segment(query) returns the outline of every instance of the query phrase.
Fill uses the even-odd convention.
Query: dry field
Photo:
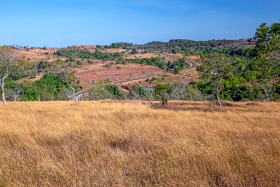
[[[280,103],[233,103],[222,109],[212,108],[208,103],[200,102],[171,102],[166,109],[154,103],[101,101],[103,102],[83,102],[77,107],[70,102],[22,103],[9,103],[0,107],[0,186],[280,186]]]
[[[187,56],[183,54],[177,53],[179,54],[167,53],[143,53],[138,54],[128,54],[124,57],[130,59],[132,59],[141,58],[139,59],[144,58],[148,58],[159,57],[164,59],[164,60],[173,62],[179,59],[181,59],[185,58],[190,60],[194,60],[195,61],[199,59],[199,56]]]
[[[72,49],[74,49],[87,50],[91,52],[95,52],[96,48],[96,46],[94,45],[84,45],[80,46],[71,46]]]
[[[25,50],[27,49],[23,49],[21,50],[17,50],[15,51],[18,59],[24,59],[29,61],[30,62],[37,63],[44,60],[51,62],[57,60],[57,59],[66,60],[66,58],[62,57],[60,57],[54,56],[54,53],[58,50],[54,49],[45,49],[47,50],[39,49],[33,49]]]
[[[173,62],[179,59],[187,57],[183,54],[179,54],[165,53],[140,53],[138,54],[128,54],[124,57],[130,59],[134,59],[139,58],[137,59],[146,58],[150,58],[159,57],[163,58],[167,61],[169,61]]]
[[[132,80],[139,79],[156,76],[165,75],[164,71],[157,67],[137,64],[128,64],[124,65],[120,64],[116,64],[113,62],[101,62],[101,61],[93,64],[89,64],[81,65],[83,66],[77,68],[73,68],[73,69],[76,73],[75,72],[76,77],[80,80],[82,85],[86,87],[91,87],[93,83],[93,82],[97,82],[106,80],[110,80],[115,83],[122,82],[130,81]]]
[[[126,49],[118,48],[111,48],[107,49],[101,49],[102,52],[111,53],[121,53],[126,52]]]
[[[128,59],[144,58],[150,58],[159,57],[160,55],[156,53],[142,53],[144,54],[141,53],[139,54],[128,54],[124,57]]]

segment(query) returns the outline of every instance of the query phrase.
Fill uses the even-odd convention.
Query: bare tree
[[[74,72],[69,71],[63,62],[60,62],[54,66],[56,66],[56,71],[62,81],[66,83],[68,87],[72,90],[72,95],[68,96],[69,99],[73,99],[75,102],[75,104],[79,105],[79,100],[80,98],[76,96],[76,90],[75,88],[76,84],[75,79]]]
[[[65,73],[64,71],[62,75],[61,73],[61,77],[64,82],[66,82],[66,83],[72,91],[72,95],[70,97],[69,95],[69,99],[74,99],[75,103],[75,104],[79,105],[79,99],[76,95],[75,82],[73,73],[71,72],[66,71]]]
[[[7,78],[8,78],[10,74],[16,70],[17,64],[16,56],[14,52],[10,49],[5,47],[1,47],[0,50],[0,84],[2,96],[2,100],[4,103],[4,104],[6,103],[5,94],[5,82]]]
[[[16,87],[13,88],[5,89],[5,98],[11,101],[15,101],[13,102],[20,100],[20,95],[21,97],[22,90]]]

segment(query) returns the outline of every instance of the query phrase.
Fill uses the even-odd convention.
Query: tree
[[[137,50],[134,48],[133,48],[130,54],[137,54]]]
[[[73,95],[68,95],[69,100],[70,99],[73,98],[75,102],[75,104],[79,104],[79,98],[77,98],[76,93],[76,89],[77,85],[76,83],[76,79],[74,75],[74,72],[69,70],[66,66],[66,64],[61,61],[56,61],[51,64],[51,65],[47,70],[49,73],[57,75],[62,82],[63,82],[71,89],[72,93],[71,94]]]
[[[165,83],[167,84],[162,84],[160,83],[156,85],[155,88],[155,94],[158,98],[159,99],[160,99],[162,105],[165,106],[167,104],[169,97],[169,96],[172,92],[172,89],[169,84]]]
[[[223,80],[228,76],[233,73],[234,69],[232,65],[232,64],[234,60],[221,54],[217,53],[212,53],[214,54],[208,55],[203,59],[202,58],[203,64],[199,69],[201,71],[202,75],[202,79],[209,81],[209,82],[213,88],[213,92],[216,102],[216,103],[220,108],[222,105],[220,95],[223,89]]]
[[[180,59],[176,61],[175,64],[175,69],[174,73],[177,74],[178,74],[186,67],[186,63],[184,59]]]
[[[2,97],[2,101],[5,103],[6,103],[5,94],[5,82],[7,78],[8,78],[10,74],[16,71],[17,67],[17,60],[16,60],[14,52],[11,49],[2,47],[0,49],[0,84]]]
[[[271,94],[275,92],[277,84],[279,83],[280,71],[280,23],[273,23],[270,27],[263,23],[256,31],[254,38],[256,42],[256,46],[252,52],[251,70],[257,72],[257,76],[255,81],[259,86],[265,96],[265,98],[267,101],[271,99]]]
[[[67,97],[69,98],[73,98],[75,102],[75,104],[78,104],[79,106],[79,98],[77,98],[76,93],[76,80],[74,74],[74,72],[73,71],[69,71],[66,67],[60,67],[59,70],[58,74],[61,80],[66,83],[68,87],[72,90],[72,95]]]

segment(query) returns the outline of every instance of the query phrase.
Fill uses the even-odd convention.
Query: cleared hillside
[[[280,103],[232,103],[222,109],[212,108],[208,103],[198,102],[171,102],[167,108],[163,108],[154,103],[101,101],[103,102],[82,102],[79,107],[70,102],[22,103],[9,103],[0,107],[0,186],[144,186],[251,186],[280,186]]]

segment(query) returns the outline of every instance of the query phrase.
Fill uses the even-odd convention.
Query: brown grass
[[[6,105],[0,105],[0,186],[280,186],[280,103],[233,103],[222,109],[213,108],[208,103],[198,102],[171,102],[167,108],[162,108],[155,104],[137,102],[118,102],[105,101],[101,102],[82,102],[80,106],[76,106],[69,102],[23,103],[10,103]]]
[[[134,59],[139,58],[139,59],[144,58],[150,58],[159,57],[163,58],[167,61],[169,61],[173,62],[179,59],[187,57],[183,54],[179,54],[178,52],[178,54],[166,53],[141,53],[137,54],[128,54],[127,53],[126,58],[130,59]],[[195,56],[190,56],[189,60],[190,59],[194,59]]]
[[[28,60],[28,61],[33,63],[37,63],[44,60],[51,62],[57,60],[61,60],[65,61],[67,59],[64,57],[58,57],[53,54],[58,50],[54,49],[45,49],[47,50],[39,49],[29,49],[28,51],[25,49],[21,49],[23,50],[16,50],[15,52],[16,54],[18,59],[23,60],[23,59]]]

